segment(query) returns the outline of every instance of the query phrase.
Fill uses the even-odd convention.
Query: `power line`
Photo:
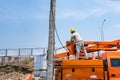
[[[55,26],[55,31],[58,39],[62,47],[61,49],[64,48],[67,52],[68,50],[64,47],[67,47],[63,45],[58,33],[57,28]]]

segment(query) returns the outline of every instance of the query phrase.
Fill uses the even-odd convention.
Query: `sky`
[[[101,29],[104,19],[106,20],[104,23],[103,27],[104,35],[104,39],[105,41],[109,41],[113,40],[120,39],[120,0],[56,0],[56,26],[60,39],[64,46],[65,42],[70,39],[71,34],[70,33],[70,28],[74,27],[79,34],[80,34],[83,39],[83,40],[88,41],[92,40],[93,41],[100,41],[101,39]],[[0,49],[27,48],[47,48],[48,46],[48,40],[49,22],[50,2],[50,0],[0,0]],[[55,36],[55,46],[57,47],[61,47],[61,45],[59,41],[58,40],[57,36]]]

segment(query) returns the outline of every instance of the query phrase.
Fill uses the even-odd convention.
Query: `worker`
[[[84,46],[83,40],[79,34],[78,34],[74,28],[71,28],[70,31],[72,35],[71,34],[70,44],[73,40],[76,44],[76,58],[78,61],[79,58],[80,52],[82,49],[83,54],[84,52],[85,58],[86,59],[88,59],[88,56]]]

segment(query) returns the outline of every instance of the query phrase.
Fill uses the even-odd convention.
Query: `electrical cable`
[[[67,51],[68,51],[64,46],[61,41],[58,33],[57,30],[56,25],[55,27],[55,31],[58,39],[62,47]]]

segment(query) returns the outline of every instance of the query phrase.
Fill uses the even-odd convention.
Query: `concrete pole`
[[[49,21],[49,38],[48,47],[47,60],[47,80],[53,80],[54,72],[54,64],[53,63],[54,57],[55,43],[55,33],[54,35],[55,29],[55,10],[56,4],[56,0],[51,0],[50,6],[50,10]]]

